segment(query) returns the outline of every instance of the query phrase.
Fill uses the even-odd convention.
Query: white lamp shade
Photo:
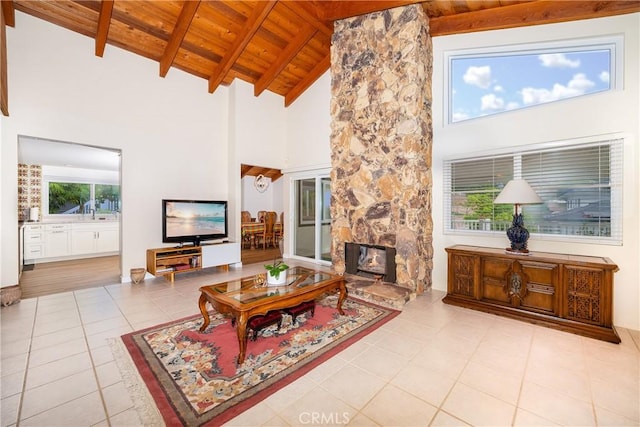
[[[515,179],[510,181],[509,181],[494,201],[495,204],[515,204],[519,205],[526,204],[532,204],[543,203],[542,200],[524,179]]]

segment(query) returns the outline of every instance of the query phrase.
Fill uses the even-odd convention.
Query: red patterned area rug
[[[307,312],[294,319],[284,314],[282,326],[274,325],[262,330],[255,341],[248,340],[245,362],[240,367],[236,366],[238,347],[236,332],[229,319],[217,313],[211,313],[211,324],[204,333],[198,332],[203,320],[201,315],[195,316],[124,335],[122,339],[143,381],[153,397],[166,425],[208,426],[222,424],[254,405],[393,318],[400,312],[348,298],[343,304],[344,316],[336,311],[337,296],[332,295],[317,301],[314,316]]]

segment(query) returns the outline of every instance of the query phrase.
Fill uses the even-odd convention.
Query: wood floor
[[[260,262],[266,262],[271,263],[277,258],[281,258],[279,248],[267,248],[265,249],[259,248],[257,249],[243,249],[241,252],[241,260],[243,264],[250,264]]]
[[[20,278],[20,285],[22,293],[22,298],[30,298],[75,290],[120,283],[120,256],[111,256],[35,264],[32,269],[24,270]],[[273,262],[274,258],[279,258],[280,254],[277,248],[258,249],[246,249],[241,251],[241,260],[244,265],[261,262],[268,263]]]
[[[29,298],[63,292],[112,284],[120,282],[120,259],[118,255],[110,256],[35,264],[32,269],[23,270],[19,283],[22,291],[22,298]]]

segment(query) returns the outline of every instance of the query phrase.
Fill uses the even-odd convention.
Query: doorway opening
[[[121,204],[121,150],[26,136],[18,136],[18,216],[20,233],[19,258],[20,262],[19,283],[25,298],[121,282],[120,208]]]
[[[330,206],[331,194],[329,172],[323,171],[311,177],[297,178],[292,180],[292,192],[294,199],[292,205],[294,223],[293,224],[293,252],[295,256],[313,260],[326,265],[331,264],[331,221]]]
[[[265,166],[241,164],[241,184],[242,194],[240,226],[241,246],[241,263],[248,264],[270,261],[282,257],[279,241],[284,235],[285,230],[283,208],[282,170]]]

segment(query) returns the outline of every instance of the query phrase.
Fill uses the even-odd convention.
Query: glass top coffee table
[[[312,301],[323,294],[332,291],[340,291],[336,309],[343,315],[342,304],[347,295],[344,277],[325,272],[317,271],[302,267],[293,267],[288,270],[287,284],[279,286],[267,286],[258,279],[259,275],[201,287],[200,292],[199,305],[204,321],[200,331],[204,333],[210,322],[209,315],[206,306],[208,302],[220,313],[229,314],[236,319],[238,341],[239,345],[238,366],[244,362],[246,352],[247,336],[247,324],[250,318],[257,315],[263,315],[270,311],[294,307],[304,302]]]

